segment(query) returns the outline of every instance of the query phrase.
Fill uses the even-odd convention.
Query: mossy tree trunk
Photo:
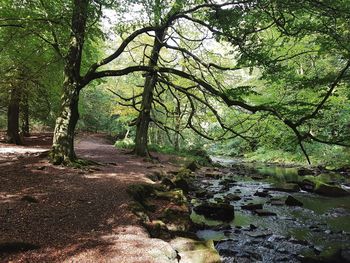
[[[149,153],[147,148],[148,140],[148,132],[149,126],[151,119],[151,113],[153,97],[153,92],[157,82],[157,73],[148,73],[145,80],[144,89],[142,96],[141,109],[136,124],[136,128],[135,147],[134,151],[136,155],[149,157]],[[149,63],[149,66],[156,67],[158,62],[159,57],[159,53],[161,49],[165,34],[165,28],[160,28],[162,29],[157,30],[155,36],[153,47]]]
[[[16,85],[12,87],[10,94],[10,99],[8,107],[7,116],[7,140],[9,143],[13,143],[18,145],[22,145],[23,143],[22,137],[20,136],[19,131],[19,120],[20,108],[21,92],[21,88]]]
[[[76,125],[79,118],[78,108],[79,94],[80,90],[84,87],[80,84],[81,80],[80,72],[82,56],[88,11],[89,0],[74,0],[73,5],[73,11],[71,29],[71,36],[70,43],[67,55],[65,58],[65,67],[64,72],[65,78],[63,86],[63,95],[61,101],[61,110],[56,122],[52,149],[50,155],[51,161],[55,164],[68,164],[74,162],[76,159],[74,148],[74,134]]]
[[[74,85],[70,84],[66,84],[64,88],[64,93],[62,97],[62,101],[60,114],[56,121],[53,143],[51,152],[50,156],[51,160],[54,164],[67,164],[75,161],[76,157],[74,149],[74,138],[75,128],[79,118],[78,106],[79,94],[79,90]]]

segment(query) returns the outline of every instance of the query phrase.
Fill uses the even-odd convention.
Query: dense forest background
[[[106,132],[115,138],[117,147],[130,148],[142,155],[151,150],[183,154],[204,150],[213,155],[226,155],[268,162],[305,163],[320,164],[332,167],[350,165],[350,73],[350,1],[312,1],[204,1],[180,0],[168,1],[152,0],[95,1],[74,0],[44,1],[1,0],[0,8],[0,130],[11,130],[8,140],[20,145],[21,137],[37,131],[55,131],[57,146],[60,142],[57,135],[63,116],[71,116],[69,108],[76,102],[80,116],[76,127],[77,131]],[[75,124],[68,124],[67,132],[74,135]],[[75,155],[68,153],[70,159]]]

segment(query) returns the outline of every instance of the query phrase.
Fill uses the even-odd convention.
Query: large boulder
[[[298,183],[301,189],[305,191],[312,192],[313,192],[316,186],[316,183],[310,180],[306,179],[302,180],[302,181]]]
[[[200,205],[193,208],[193,209],[196,213],[204,216],[210,219],[222,221],[232,221],[234,218],[234,207],[229,204],[225,203],[204,203]]]
[[[321,195],[332,197],[336,197],[349,196],[350,194],[350,192],[344,189],[339,186],[329,185],[324,183],[320,183],[315,189],[314,192]]]
[[[178,255],[179,262],[205,263],[217,263],[221,262],[220,256],[216,250],[214,244],[212,240],[206,241],[199,241],[187,238],[178,237],[170,241],[171,246],[177,251]]]
[[[291,206],[303,206],[303,203],[295,198],[293,196],[289,195],[286,200],[285,203],[286,205]]]

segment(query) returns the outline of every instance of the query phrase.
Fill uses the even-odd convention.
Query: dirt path
[[[36,135],[40,145],[33,138],[27,147],[13,147],[12,145],[0,144],[0,262],[12,262],[177,262],[174,258],[174,251],[170,245],[162,240],[149,238],[148,234],[139,224],[137,219],[130,211],[128,205],[131,201],[125,190],[130,184],[142,182],[152,182],[146,177],[157,169],[175,169],[166,160],[162,160],[160,164],[155,165],[145,162],[141,159],[117,150],[102,135],[83,135],[77,140],[76,149],[78,156],[100,162],[102,165],[94,166],[87,169],[76,169],[51,165],[46,160],[35,153],[35,148],[39,151],[49,148],[51,138],[47,135]],[[25,148],[29,149],[27,154]]]

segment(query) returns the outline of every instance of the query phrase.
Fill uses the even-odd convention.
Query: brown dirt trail
[[[146,176],[160,169],[166,170],[175,169],[164,156],[160,157],[161,163],[155,165],[116,149],[102,134],[83,134],[77,137],[76,150],[79,157],[96,161],[101,164],[81,169],[52,165],[44,158],[39,156],[39,152],[48,149],[51,141],[50,134],[38,134],[27,140],[27,146],[16,146],[0,143],[0,262],[160,262],[175,262],[172,258],[174,251],[170,245],[162,240],[150,238],[145,230],[140,226],[137,217],[131,213],[128,205],[131,201],[126,191],[128,186],[134,183],[151,182]]]

